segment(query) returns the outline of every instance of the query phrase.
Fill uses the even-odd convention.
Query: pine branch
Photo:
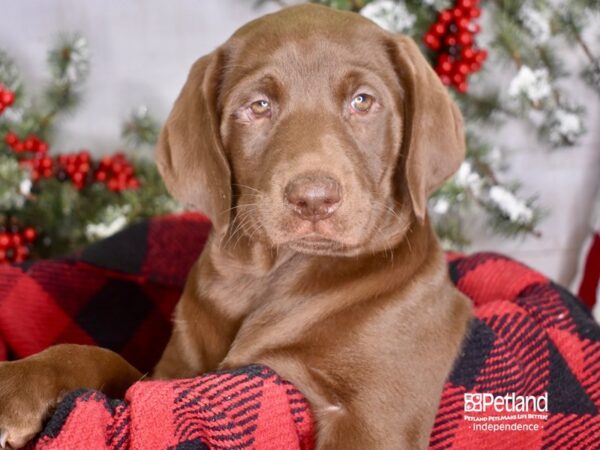
[[[89,52],[86,40],[77,34],[59,36],[57,43],[48,53],[48,63],[52,76],[51,80],[45,90],[46,107],[39,120],[38,133],[43,136],[47,134],[58,114],[71,111],[78,105],[81,96],[80,91],[89,73]]]
[[[499,90],[489,90],[482,94],[468,93],[460,96],[456,96],[455,99],[459,105],[462,113],[468,124],[478,123],[482,123],[489,126],[495,125],[500,119],[501,115],[509,116],[514,114],[503,106]]]
[[[0,48],[0,82],[7,88],[14,92],[18,90],[21,86],[20,76],[15,64],[11,57],[4,51]]]
[[[580,47],[587,58],[589,63],[600,68],[600,64],[598,59],[592,52],[588,44],[584,40],[582,36],[580,24],[573,13],[567,10],[564,12],[559,11],[554,5],[549,5],[554,15],[558,22],[575,41]],[[593,8],[588,4],[593,2],[600,11],[600,3],[595,0],[591,0],[590,2],[584,2],[584,8],[589,9]]]
[[[130,147],[135,148],[146,146],[155,146],[159,132],[159,124],[149,113],[146,107],[142,106],[133,111],[123,125],[121,135],[124,140]]]
[[[531,235],[535,237],[540,238],[542,235],[538,228],[539,223],[544,215],[543,211],[535,207],[532,200],[527,202],[532,209],[534,215],[530,223],[520,223],[512,221],[510,219],[504,212],[482,201],[478,201],[479,205],[489,213],[488,220],[488,226],[496,232],[505,236],[513,238],[519,236]]]

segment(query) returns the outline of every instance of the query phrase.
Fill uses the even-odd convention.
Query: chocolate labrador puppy
[[[219,369],[229,369],[255,363],[267,365],[298,387],[310,402],[317,425],[317,449],[426,449],[443,386],[465,333],[470,316],[470,302],[454,288],[448,276],[444,255],[427,218],[427,197],[458,168],[465,151],[461,114],[411,38],[390,34],[361,16],[306,4],[260,18],[239,29],[225,44],[196,62],[159,138],[157,160],[168,189],[185,205],[207,213],[215,226],[205,249],[189,275],[182,298],[176,308],[173,334],[152,376],[159,378],[191,377]],[[66,392],[80,387],[96,388],[118,397],[142,375],[113,352],[88,346],[60,345],[20,361],[0,364],[0,428],[3,442],[18,448],[40,430],[44,416]]]

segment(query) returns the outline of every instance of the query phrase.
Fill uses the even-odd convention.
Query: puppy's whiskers
[[[233,247],[234,249],[243,234],[243,230],[246,225],[247,219],[252,213],[258,209],[258,203],[252,203],[248,204],[240,204],[230,209],[237,212],[236,213],[232,221],[232,231],[227,234],[226,240],[222,241],[221,244],[222,247],[227,247],[231,243],[234,238],[237,238]]]
[[[260,191],[260,190],[244,184],[234,183],[231,185],[234,186],[245,188],[258,193],[259,196],[260,195],[264,195],[264,192]],[[256,195],[258,195],[257,194],[253,194]]]

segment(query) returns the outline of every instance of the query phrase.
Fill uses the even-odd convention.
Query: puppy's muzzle
[[[299,176],[295,178],[287,184],[284,194],[286,201],[291,208],[293,213],[300,218],[314,223],[329,218],[338,208],[342,202],[341,189],[339,183],[330,176],[309,174]]]

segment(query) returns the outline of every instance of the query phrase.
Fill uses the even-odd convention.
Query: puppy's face
[[[233,62],[223,81],[222,109],[220,132],[232,171],[235,205],[233,233],[237,227],[274,246],[286,245],[298,251],[312,253],[353,253],[375,238],[382,237],[389,231],[387,227],[397,222],[397,199],[393,179],[401,141],[400,88],[385,52],[358,41],[338,42],[318,35],[299,39],[288,39],[264,52],[257,52],[254,40],[248,40],[247,49],[241,50],[242,60]]]
[[[456,169],[464,150],[460,116],[444,88],[411,41],[390,35],[360,16],[311,5],[292,8],[247,24],[217,51],[197,62],[162,134],[159,149],[159,166],[172,193],[211,215],[214,223],[236,243],[241,233],[275,247],[287,246],[302,253],[348,255],[392,245],[402,237],[413,218],[424,220],[426,196]]]

